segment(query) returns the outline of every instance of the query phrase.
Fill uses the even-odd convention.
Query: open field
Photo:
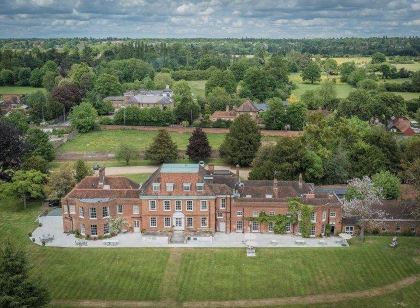
[[[363,66],[370,63],[371,61],[371,57],[336,57],[332,58],[335,59],[339,65],[340,65],[345,62],[349,62],[353,61],[359,66]],[[400,68],[404,68],[408,70],[413,72],[418,71],[420,70],[420,62],[411,63],[405,64],[396,64],[387,62],[390,64],[394,66],[399,70]]]
[[[43,91],[45,91],[45,89],[43,88],[25,87],[15,86],[0,86],[0,95],[5,94],[30,94],[40,90]]]
[[[246,258],[244,249],[104,249],[63,249],[35,246],[28,240],[27,233],[35,228],[35,219],[40,211],[39,202],[31,202],[27,210],[22,209],[20,202],[10,199],[0,199],[0,242],[8,239],[25,248],[28,253],[32,267],[31,274],[49,287],[53,300],[79,300],[83,299],[120,300],[160,300],[172,293],[174,301],[249,299],[270,298],[357,291],[383,286],[420,273],[419,257],[420,238],[400,238],[400,246],[395,250],[388,247],[391,237],[368,237],[366,243],[362,245],[357,239],[351,240],[351,246],[347,248],[321,248],[257,249],[257,258]],[[380,298],[361,299],[352,301],[359,306],[365,306],[371,303],[376,307],[399,300],[408,303],[418,302],[419,292],[418,283],[400,291]]]
[[[191,88],[193,95],[197,97],[198,96],[205,97],[205,86],[206,80],[200,80],[196,81],[187,81],[187,82]]]
[[[414,92],[390,92],[398,95],[400,95],[406,100],[415,99],[420,97],[420,92],[412,93]]]
[[[294,73],[289,76],[289,79],[295,83],[297,87],[297,88],[292,91],[292,94],[298,96],[296,97],[300,97],[305,91],[318,89],[320,87],[320,83],[311,84],[309,83],[304,83],[301,78],[300,73]],[[340,80],[339,76],[335,76],[336,83],[335,86],[336,91],[339,98],[346,98],[351,91],[354,90],[352,86],[346,83],[342,83]],[[323,74],[321,75],[322,80],[328,79],[327,75]]]
[[[152,142],[154,137],[157,135],[158,131],[115,130],[109,131],[103,130],[76,135],[76,138],[66,143],[59,147],[58,153],[71,152],[106,152],[115,153],[121,144],[130,144],[136,147],[140,151],[144,151]],[[170,132],[171,138],[177,145],[179,150],[185,150],[187,147],[191,133],[184,133]],[[208,133],[207,135],[211,146],[214,150],[217,150],[223,142],[225,135],[223,134]],[[277,137],[263,137],[262,141],[275,141]]]

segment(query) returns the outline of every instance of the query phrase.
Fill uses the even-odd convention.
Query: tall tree
[[[221,155],[223,157],[230,163],[234,164],[238,164],[241,166],[249,166],[253,160],[261,143],[261,134],[255,121],[248,114],[244,114],[235,119],[232,124],[228,133],[225,137],[225,139],[220,149]]]
[[[214,88],[219,87],[221,87],[225,89],[227,93],[231,94],[236,93],[236,82],[235,77],[232,72],[228,70],[224,71],[218,70],[214,70],[211,74],[205,85],[205,91],[206,97]]]
[[[22,199],[25,209],[27,205],[27,200],[30,198],[39,198],[43,197],[43,185],[46,179],[46,175],[39,171],[34,170],[30,170],[26,171],[19,170],[14,174],[12,178],[12,182],[6,184],[6,192],[11,195],[19,196]]]
[[[392,200],[393,199],[398,199],[400,196],[400,186],[401,186],[399,178],[388,171],[382,171],[378,173],[377,173],[372,176],[372,179],[374,186],[379,188],[382,190],[383,196],[386,199]]]
[[[362,179],[358,178],[353,179],[349,182],[348,189],[348,193],[343,203],[344,217],[355,217],[358,221],[360,228],[360,236],[363,241],[366,228],[371,224],[375,224],[376,221],[385,217],[385,212],[381,209],[382,201],[381,203],[382,192],[380,188],[376,187],[369,177],[363,177]]]
[[[301,74],[302,80],[305,81],[307,80],[311,82],[312,85],[313,83],[321,80],[321,71],[320,67],[316,62],[312,61],[304,68],[304,69]]]
[[[52,161],[55,157],[55,152],[54,148],[52,144],[49,140],[49,135],[39,129],[35,128],[31,128],[27,133],[26,137],[26,141],[28,146],[28,154],[35,156],[37,155],[42,157],[48,161]]]
[[[196,102],[193,99],[190,87],[186,81],[181,80],[175,83],[173,87],[173,95],[175,103],[174,113],[176,118],[179,122],[183,121],[187,121],[191,124],[198,117],[200,108]]]
[[[119,160],[124,160],[126,163],[126,165],[129,165],[130,160],[137,158],[139,153],[135,147],[129,144],[123,144],[121,145],[120,145],[118,150],[116,154],[116,158]]]
[[[80,132],[83,133],[89,132],[95,128],[97,124],[97,112],[95,108],[89,103],[84,102],[77,106],[73,107],[69,117],[72,126]]]
[[[113,75],[109,74],[101,74],[96,80],[94,85],[95,89],[96,92],[101,95],[102,98],[108,96],[117,95],[121,95],[122,93],[122,87],[118,79],[118,78]]]
[[[178,156],[177,150],[177,146],[172,140],[167,130],[161,129],[158,133],[154,139],[152,143],[148,148],[145,153],[145,158],[150,160],[154,162],[161,163],[175,161]]]
[[[6,180],[10,179],[10,169],[15,169],[19,168],[27,151],[27,147],[22,132],[14,125],[1,119],[0,120],[0,178]]]
[[[69,162],[63,164],[56,170],[51,172],[49,176],[47,185],[45,187],[45,191],[47,195],[50,199],[60,199],[66,195],[75,185],[76,183],[74,165]]]
[[[0,255],[0,307],[42,307],[48,304],[50,300],[48,290],[29,278],[28,267],[28,263],[26,253],[12,244],[8,239],[7,241],[3,242]]]
[[[200,127],[196,127],[193,132],[189,139],[189,144],[188,144],[186,153],[190,159],[196,162],[201,161],[206,161],[210,157],[211,153],[211,147],[208,140],[207,135]]]
[[[75,174],[75,178],[77,182],[79,182],[84,178],[87,176],[92,175],[92,169],[82,160],[77,160],[74,165]]]

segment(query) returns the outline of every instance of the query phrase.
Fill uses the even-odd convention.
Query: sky
[[[395,36],[420,36],[420,0],[305,0],[213,0],[207,1],[155,0],[151,1],[147,0],[0,0],[0,38],[14,38],[87,37],[174,38],[194,38],[198,37],[211,38],[243,37],[264,38],[305,38]]]

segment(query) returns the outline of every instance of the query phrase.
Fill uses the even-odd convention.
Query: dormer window
[[[191,183],[183,183],[183,190],[186,191],[190,191],[191,189]]]
[[[169,192],[173,192],[174,190],[174,183],[166,183],[166,191]]]
[[[160,183],[154,183],[152,184],[153,190],[153,192],[159,192],[160,190]]]
[[[196,185],[197,191],[202,192],[204,189],[204,183],[196,183]]]

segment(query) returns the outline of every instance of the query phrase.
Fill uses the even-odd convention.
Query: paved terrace
[[[82,248],[104,247],[108,248],[129,247],[158,247],[162,248],[179,247],[186,247],[190,248],[197,247],[221,248],[236,247],[245,247],[245,235],[241,233],[234,233],[228,234],[220,233],[216,233],[214,237],[199,237],[195,240],[192,239],[184,244],[172,244],[168,242],[168,238],[165,234],[161,236],[143,235],[140,233],[127,233],[119,234],[109,240],[118,240],[118,245],[114,246],[104,246],[104,240],[87,240],[87,246],[82,246]],[[77,247],[74,241],[79,240],[72,234],[63,233],[63,225],[61,216],[55,216],[53,212],[52,215],[39,217],[39,221],[43,226],[36,228],[32,234],[32,238],[35,238],[35,243],[42,246],[40,237],[47,235],[53,236],[55,239],[45,244],[46,246],[57,247]],[[316,238],[304,239],[305,244],[296,244],[295,240],[302,240],[300,236],[271,234],[261,234],[255,233],[255,238],[254,243],[255,247],[269,247],[273,248],[288,247],[342,247],[337,237],[324,238],[325,243],[319,244],[320,238]]]

